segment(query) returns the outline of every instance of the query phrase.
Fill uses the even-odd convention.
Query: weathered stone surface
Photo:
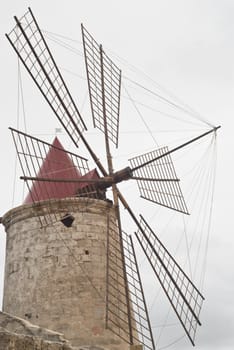
[[[0,350],[109,350],[102,347],[92,346],[72,347],[69,342],[65,339],[61,333],[56,332],[34,325],[28,321],[11,315],[6,313],[0,312]]]
[[[0,350],[110,350],[110,348],[105,347],[105,348],[93,345],[94,346],[84,346],[72,347],[70,343],[65,339],[61,333],[56,332],[34,325],[28,321],[11,315],[6,313],[0,312]],[[141,350],[143,349],[141,345],[131,345],[129,350]]]
[[[0,327],[5,330],[11,332],[18,334],[28,335],[42,338],[45,340],[65,343],[66,341],[63,336],[63,334],[56,332],[34,325],[28,321],[24,319],[17,317],[11,315],[3,312],[0,312]]]
[[[20,206],[11,210],[1,218],[7,233],[7,241],[4,292],[3,311],[27,320],[41,327],[51,329],[64,334],[73,346],[90,348],[114,350],[128,350],[130,346],[113,332],[106,328],[106,290],[107,276],[106,272],[108,221],[113,231],[117,230],[113,223],[116,219],[114,209],[110,203],[104,201],[86,198],[67,198],[62,200],[44,201],[40,203]],[[75,219],[72,227],[67,228],[59,221],[53,225],[42,228],[37,216],[46,212],[64,213],[71,212]]]
[[[0,312],[0,350],[62,350],[73,350],[68,341],[64,339],[62,334],[55,332],[36,326],[25,320],[17,317],[12,316],[8,314]]]
[[[109,350],[107,349],[106,349],[94,346],[85,346],[83,347],[79,347],[75,349],[77,350]]]
[[[36,338],[32,336],[27,336],[15,334],[8,332],[5,331],[0,328],[0,350],[55,350],[72,350],[72,348],[64,344],[45,341],[39,338]]]

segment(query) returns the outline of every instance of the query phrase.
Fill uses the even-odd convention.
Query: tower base
[[[88,198],[66,198],[43,201],[33,204],[26,204],[13,209],[6,213],[2,219],[7,235],[5,274],[3,306],[3,311],[29,321],[33,324],[61,333],[71,342],[72,346],[80,347],[86,349],[90,346],[111,350],[129,350],[129,344],[107,328],[106,319],[106,304],[107,282],[106,270],[107,264],[107,251],[108,219],[112,222],[116,221],[115,212],[112,203],[106,201]],[[61,217],[69,215],[73,218],[70,226],[59,220],[52,225],[42,227],[40,218],[45,219],[45,213],[51,215],[59,213]]]

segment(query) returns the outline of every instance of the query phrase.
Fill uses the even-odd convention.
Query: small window
[[[69,227],[71,227],[75,219],[71,214],[67,213],[68,214],[65,214],[61,220],[61,222],[62,222],[64,226]]]

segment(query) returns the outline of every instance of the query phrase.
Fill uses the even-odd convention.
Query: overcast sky
[[[83,22],[99,42],[102,41],[106,50],[116,54],[145,73],[203,115],[213,125],[223,125],[218,135],[218,162],[212,227],[204,292],[206,299],[202,315],[202,326],[197,337],[197,350],[231,350],[234,346],[234,272],[233,251],[234,247],[233,228],[233,206],[234,188],[233,184],[234,174],[233,158],[234,154],[233,128],[234,94],[234,46],[233,42],[234,30],[234,2],[230,0],[160,0],[148,1],[110,0],[82,1],[78,0],[56,1],[15,1],[3,1],[0,6],[0,50],[1,64],[0,68],[1,112],[0,145],[1,162],[0,207],[0,217],[12,207],[21,203],[22,197],[18,193],[13,196],[15,157],[12,141],[7,127],[16,127],[17,119],[17,60],[4,34],[10,31],[14,24],[13,15],[22,16],[30,5],[42,29],[81,41],[80,23]],[[30,103],[30,85],[25,77],[25,100],[29,100],[25,107],[29,118],[27,131],[50,134],[54,128],[59,126],[54,119],[42,126],[39,113],[52,115],[38,94],[33,97],[33,109]],[[2,298],[4,263],[5,233],[2,226],[0,232],[0,299]],[[176,349],[191,349],[189,342],[184,338],[169,348]],[[156,117],[152,124],[146,119],[152,130],[157,130],[158,125]],[[153,147],[147,137],[143,144],[143,150]],[[164,338],[158,348],[166,348],[170,341]],[[130,124],[125,116],[123,131],[127,130]],[[180,329],[177,335],[173,333],[172,341],[178,339],[182,333]],[[66,68],[66,53],[59,64]],[[140,149],[139,140],[133,147]],[[83,94],[79,107],[86,98]],[[74,71],[79,75],[79,69],[73,67]],[[137,129],[137,125],[132,122],[131,127]],[[162,144],[161,134],[156,134]],[[152,317],[157,320],[156,310]],[[171,127],[170,120],[166,126]],[[75,58],[71,64],[76,64]],[[16,188],[19,181],[17,177]]]

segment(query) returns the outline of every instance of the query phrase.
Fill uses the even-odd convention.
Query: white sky
[[[223,125],[218,134],[218,163],[213,222],[209,250],[209,261],[206,274],[206,285],[204,291],[206,299],[202,316],[203,325],[197,336],[197,349],[202,350],[219,349],[226,350],[233,349],[234,339],[234,307],[233,298],[234,292],[233,231],[231,206],[234,193],[233,182],[233,154],[234,144],[232,135],[234,102],[233,95],[234,71],[233,67],[234,57],[233,37],[234,33],[234,2],[230,0],[194,0],[114,1],[110,0],[86,1],[75,0],[59,1],[19,1],[2,2],[0,6],[0,49],[1,65],[0,69],[1,109],[0,149],[1,163],[1,178],[0,217],[13,206],[20,204],[21,198],[18,193],[13,200],[13,192],[15,157],[12,141],[7,126],[16,127],[17,103],[17,63],[16,56],[4,36],[4,32],[9,32],[14,24],[13,15],[21,16],[31,7],[41,27],[45,30],[81,40],[80,25],[82,21],[98,41],[103,43],[106,51],[115,53],[149,75],[152,79],[165,87],[199,112],[215,125]],[[57,125],[51,113],[39,95],[34,95],[31,101],[31,86],[25,77],[25,94],[27,122],[30,132],[51,134]],[[0,232],[0,299],[2,298],[5,236],[2,226]],[[177,349],[190,349],[190,345],[185,338],[170,348]],[[142,143],[144,150],[154,146],[146,139],[132,145],[139,151]],[[79,69],[67,65],[65,53],[61,60],[61,66],[71,68],[79,75]],[[157,130],[158,125],[156,117],[153,122],[146,119],[152,130]],[[130,126],[126,114],[122,121],[124,131]],[[48,117],[42,126],[40,113],[44,115],[48,112]],[[162,348],[168,344],[166,338],[158,346]],[[175,332],[173,340],[181,336],[181,329],[177,336]],[[132,128],[138,130],[138,124],[131,124]],[[157,135],[162,143],[161,134]],[[16,188],[20,180],[16,179]],[[169,119],[167,127],[171,127]],[[67,74],[66,79],[71,78]],[[154,321],[158,317],[154,315]]]

